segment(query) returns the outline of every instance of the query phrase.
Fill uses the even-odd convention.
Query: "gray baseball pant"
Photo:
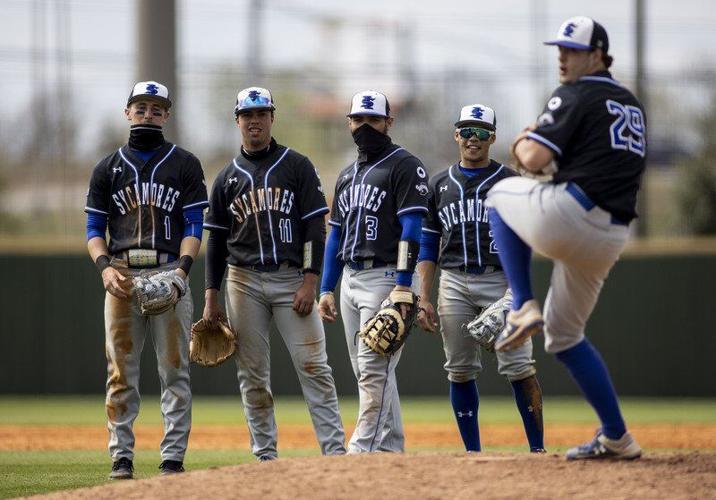
[[[293,309],[294,295],[304,280],[301,272],[294,267],[271,272],[260,272],[230,265],[226,284],[226,303],[229,322],[237,333],[237,372],[244,409],[251,437],[252,452],[257,456],[277,457],[277,428],[275,419],[273,397],[270,385],[270,354],[269,333],[272,320],[288,349],[304,395],[321,450],[324,455],[345,454],[345,435],[341,421],[332,371],[327,361],[324,329],[315,304],[309,316],[301,317]]]
[[[164,422],[164,436],[160,444],[161,460],[184,461],[191,424],[191,396],[189,365],[189,342],[193,304],[190,291],[187,285],[187,292],[174,308],[160,315],[142,316],[135,295],[127,299],[120,299],[106,292],[104,309],[105,325],[105,347],[108,364],[108,376],[106,384],[106,412],[108,417],[109,451],[113,461],[123,458],[133,459],[135,442],[133,423],[139,412],[140,403],[139,384],[141,355],[146,337],[151,336],[157,358],[161,390],[161,411]],[[137,276],[141,270],[130,269],[120,260],[112,259],[112,265],[128,278]],[[177,267],[175,263],[161,266],[155,271],[165,271]]]

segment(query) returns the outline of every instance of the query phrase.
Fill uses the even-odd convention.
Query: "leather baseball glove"
[[[186,282],[178,274],[173,271],[166,271],[162,272],[149,274],[141,274],[133,279],[133,286],[137,295],[142,315],[156,315],[164,313],[173,307],[181,298],[186,293],[187,287]]]
[[[358,334],[369,348],[380,355],[389,356],[398,350],[404,344],[416,319],[418,298],[412,291],[392,291],[389,296],[381,305],[381,309],[370,319],[364,324]],[[411,305],[408,311],[404,320],[401,313],[401,304]]]
[[[505,327],[506,323],[506,317],[512,305],[513,298],[511,290],[508,288],[504,296],[483,310],[482,313],[463,327],[480,345],[490,352],[494,352],[494,345],[497,337]]]
[[[201,319],[193,324],[191,330],[190,353],[190,360],[200,365],[210,367],[216,366],[222,363],[231,357],[234,353],[236,349],[236,335],[224,319],[219,320],[215,326],[211,326],[203,319]]]

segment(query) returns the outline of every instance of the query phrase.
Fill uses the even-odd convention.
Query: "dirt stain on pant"
[[[108,325],[109,333],[108,341],[111,345],[105,347],[108,364],[108,373],[106,410],[109,420],[115,422],[118,416],[123,415],[128,409],[123,397],[128,388],[125,369],[127,357],[131,355],[133,347],[133,342],[131,336],[131,327],[132,321],[131,304],[132,298],[122,300],[107,293],[107,299],[109,303],[110,324]]]
[[[179,369],[181,364],[181,359],[179,345],[181,334],[181,327],[176,313],[172,310],[171,317],[167,330],[167,360],[175,369]]]

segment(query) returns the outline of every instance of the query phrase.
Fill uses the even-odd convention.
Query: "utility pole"
[[[263,50],[261,25],[262,9],[262,0],[250,0],[247,31],[247,43],[248,53],[246,54],[247,60],[247,73],[248,81],[247,85],[259,85],[263,84],[260,80],[263,72],[262,63]]]
[[[644,0],[635,0],[635,92],[643,107],[648,121],[648,98],[646,86],[645,52],[646,20]],[[639,219],[637,219],[636,232],[637,236],[642,238],[647,236],[648,230],[648,205],[647,200],[648,188],[646,180],[647,176],[645,172],[642,178],[641,188],[637,200],[637,210],[639,214]],[[647,149],[649,142],[648,133],[649,129],[647,125],[646,132]]]
[[[178,91],[176,65],[176,9],[175,0],[136,0],[137,56],[136,81],[152,80],[160,82],[168,87],[172,104],[172,114],[176,114],[174,108],[177,104]],[[176,118],[172,117],[164,127],[165,137],[172,142],[179,142],[179,131]]]

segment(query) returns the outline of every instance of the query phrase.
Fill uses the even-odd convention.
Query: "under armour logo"
[[[446,184],[447,185],[440,186],[439,191],[439,192],[443,192],[448,190],[448,185]]]
[[[473,108],[471,112],[472,117],[476,118],[477,119],[482,119],[484,110],[481,107],[477,106]]]
[[[146,93],[149,94],[153,95],[157,95],[159,91],[159,88],[154,84],[147,84],[146,89]]]
[[[121,167],[113,167],[112,170],[115,173],[121,173],[122,169]]]
[[[470,410],[466,412],[461,411],[457,411],[456,413],[459,418],[466,417],[471,417],[473,416],[473,412],[474,411]]]
[[[389,278],[387,277],[394,278],[395,276],[395,272],[393,271],[385,271],[384,276],[384,277]]]
[[[376,99],[372,97],[367,95],[362,97],[362,102],[361,107],[365,109],[372,110],[374,109],[373,106],[375,100]]]
[[[260,95],[261,93],[260,91],[256,90],[250,90],[248,94],[249,99],[253,100],[251,101],[256,101]]]
[[[575,23],[569,22],[571,23],[568,23],[564,30],[563,35],[563,36],[571,38],[574,33],[574,31],[577,27]]]
[[[238,181],[237,177],[232,177],[228,180],[228,184],[230,185],[234,183],[237,183]]]

